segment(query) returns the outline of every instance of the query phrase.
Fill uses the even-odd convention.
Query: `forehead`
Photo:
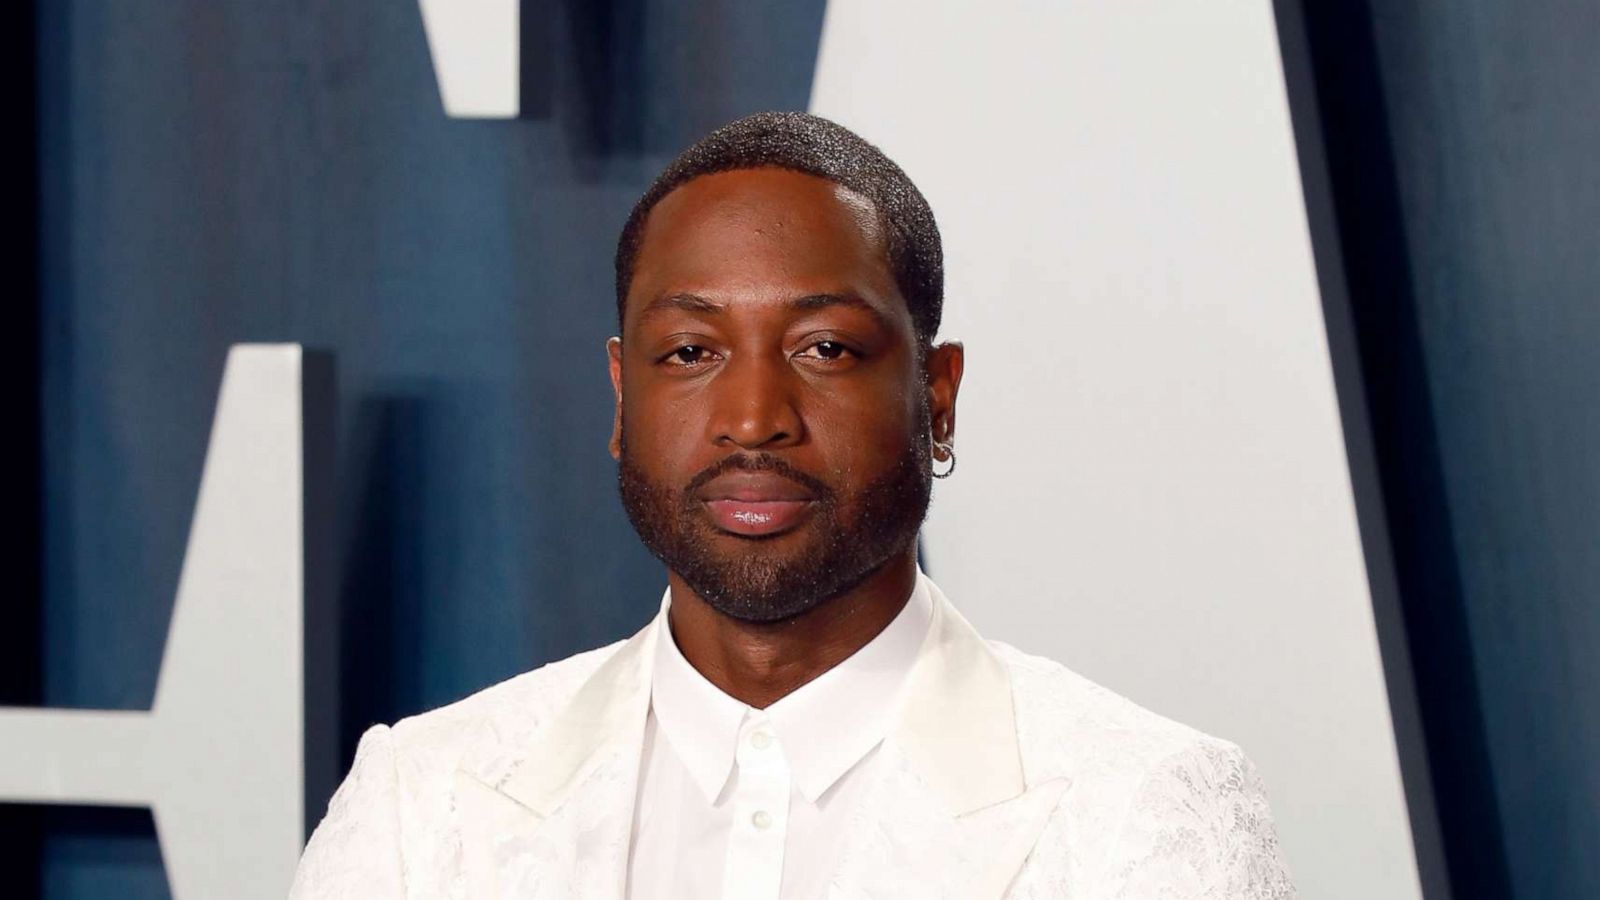
[[[887,316],[910,318],[892,277],[881,227],[871,202],[842,185],[817,177],[774,167],[723,172],[694,178],[665,196],[649,214],[635,262],[627,308],[673,293],[694,293],[732,302],[829,293],[852,293],[879,307]]]

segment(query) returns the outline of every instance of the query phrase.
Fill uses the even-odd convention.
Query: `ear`
[[[955,434],[956,400],[964,370],[964,346],[958,341],[949,341],[931,348],[926,355],[927,390],[929,395],[931,427],[934,440],[952,444]],[[941,461],[946,457],[940,456]]]
[[[609,443],[610,453],[614,459],[620,460],[621,450],[622,404],[622,346],[620,337],[613,336],[606,343],[609,373],[614,392],[615,402],[613,428]]]

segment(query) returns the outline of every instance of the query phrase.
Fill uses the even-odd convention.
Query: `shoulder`
[[[483,689],[457,702],[386,725],[374,725],[363,735],[354,761],[305,851],[291,896],[295,898],[377,896],[439,896],[455,896],[450,880],[459,863],[454,782],[459,770],[492,784],[568,702],[590,676],[625,643],[621,641],[549,664]]]
[[[1219,771],[1249,768],[1249,763],[1239,746],[1152,711],[1053,660],[1025,653],[1003,642],[988,641],[989,647],[1007,667],[1011,682],[1019,745],[1029,782],[1065,775],[1074,781],[1073,793],[1086,802],[1119,805],[1150,781],[1174,770],[1214,769]]]
[[[1025,748],[1036,744],[1041,751],[1052,747],[1081,755],[1113,754],[1131,761],[1152,762],[1182,748],[1210,738],[1202,732],[1150,710],[1055,661],[1021,651],[1008,644],[993,640],[985,642],[1007,669],[1011,683],[1019,737]]]
[[[1056,662],[990,640],[989,645],[1010,673],[1017,732],[1026,778],[1030,784],[1061,776],[1071,781],[1052,821],[1053,837],[1040,843],[1057,846],[1057,857],[1045,852],[1027,878],[1046,878],[1050,869],[1073,870],[1073,878],[1098,885],[1094,896],[1168,896],[1174,884],[1203,885],[1218,893],[1198,892],[1194,896],[1285,898],[1293,894],[1261,780],[1251,761],[1237,745],[1151,711]]]
[[[414,774],[449,773],[459,766],[493,769],[496,760],[517,747],[525,747],[529,739],[571,700],[583,683],[626,642],[620,641],[555,661],[488,687],[448,705],[405,718],[389,727],[389,742],[398,764]],[[492,778],[494,773],[486,770],[485,775]]]

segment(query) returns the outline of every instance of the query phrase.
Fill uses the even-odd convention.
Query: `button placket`
[[[723,893],[724,900],[778,900],[781,885],[792,774],[766,716],[753,712],[742,725],[735,753],[738,775],[734,798],[733,821],[724,868]]]

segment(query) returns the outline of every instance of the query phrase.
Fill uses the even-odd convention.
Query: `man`
[[[624,506],[641,539],[666,564],[668,585],[659,615],[633,638],[531,671],[445,708],[370,731],[301,862],[294,897],[763,898],[1276,898],[1293,896],[1260,782],[1239,748],[1156,716],[1053,663],[980,638],[916,564],[916,539],[935,477],[953,470],[956,400],[965,358],[960,343],[935,344],[944,283],[939,235],[926,201],[896,165],[854,134],[819,117],[784,113],[755,115],[718,129],[675,160],[641,199],[622,231],[616,261],[619,334],[606,345],[616,402],[612,444]]]

